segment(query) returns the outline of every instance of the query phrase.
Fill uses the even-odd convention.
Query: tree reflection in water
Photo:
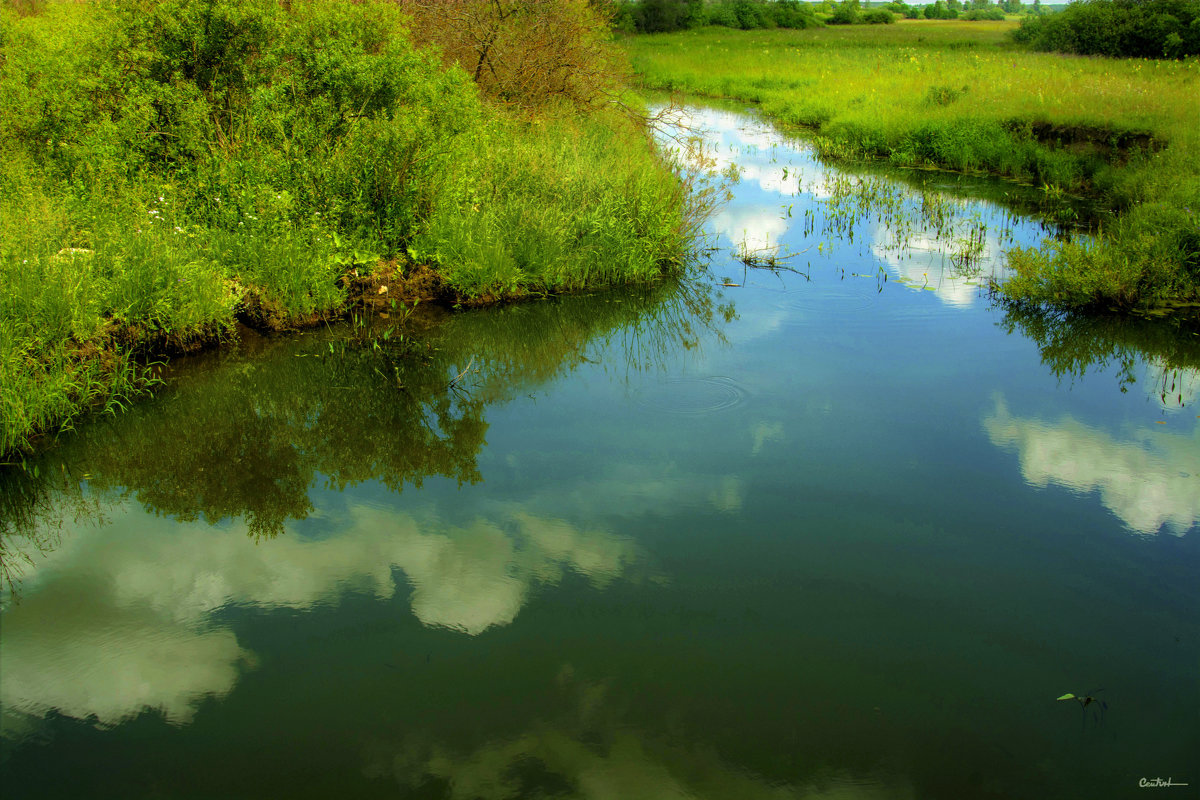
[[[65,517],[98,517],[106,504],[133,497],[151,511],[185,521],[243,518],[252,536],[273,537],[283,532],[287,521],[305,519],[313,509],[309,491],[318,486],[339,490],[364,481],[378,481],[396,493],[433,475],[471,484],[481,479],[476,459],[487,440],[486,410],[591,361],[587,354],[608,346],[623,354],[627,371],[652,370],[681,349],[693,349],[707,336],[722,341],[721,327],[735,316],[708,284],[687,279],[615,293],[571,296],[477,312],[414,314],[385,335],[392,322],[376,316],[364,323],[274,339],[249,336],[237,350],[208,354],[173,366],[167,390],[115,419],[97,419],[24,464],[0,470],[0,539],[8,587],[19,575],[21,561],[54,544],[54,535]]]
[[[1032,340],[1040,350],[1042,362],[1058,378],[1070,377],[1077,379],[1096,369],[1115,369],[1121,391],[1125,392],[1139,381],[1139,367],[1145,365],[1144,379],[1153,383],[1147,390],[1167,406],[1181,406],[1195,401],[1194,393],[1200,386],[1200,315],[1181,315],[1150,319],[1096,315],[1082,315],[1050,311],[1034,307],[1014,306],[1007,309],[1002,325],[1010,334],[1018,333]]]

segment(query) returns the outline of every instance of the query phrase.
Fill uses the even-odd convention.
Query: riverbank
[[[7,7],[0,10],[0,277],[7,287],[0,310],[0,453],[16,454],[41,433],[58,430],[90,407],[120,408],[154,381],[146,360],[220,343],[239,321],[265,330],[295,327],[334,318],[367,301],[397,307],[420,300],[473,304],[620,284],[652,282],[681,268],[695,219],[679,175],[659,156],[639,119],[606,98],[620,76],[589,72],[589,95],[522,103],[489,95],[462,70],[411,43],[406,14],[394,3],[310,3],[284,8],[271,0],[244,3],[160,1],[148,5],[51,3],[24,17]],[[598,53],[611,51],[606,30],[585,7],[571,8],[569,36]]]
[[[1065,196],[1086,195],[1100,199],[1116,213],[1114,221],[1084,241],[1047,240],[1040,248],[1013,248],[1008,259],[1017,276],[997,288],[1002,297],[1014,302],[1076,310],[1126,310],[1200,301],[1200,133],[1195,124],[1195,98],[1200,90],[1200,62],[1099,59],[1027,52],[1007,39],[1014,22],[905,21],[891,26],[854,26],[798,31],[739,31],[708,29],[624,39],[636,71],[646,87],[756,103],[777,122],[808,129],[821,156],[842,159],[882,159],[898,166],[930,166],[1000,175],[1041,187],[1047,217],[1072,222]]]

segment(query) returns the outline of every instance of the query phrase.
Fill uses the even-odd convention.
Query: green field
[[[1117,213],[1094,240],[1048,241],[1041,249],[1012,251],[1009,262],[1018,274],[1000,290],[1011,301],[1075,309],[1158,307],[1200,299],[1200,61],[1102,59],[1027,52],[1007,39],[1016,22],[905,21],[887,26],[846,26],[804,30],[737,31],[713,28],[624,39],[636,71],[646,86],[676,92],[754,102],[779,123],[807,128],[818,149],[829,158],[884,159],[900,166],[930,166],[1003,175],[1042,188],[1050,213],[1064,194],[1093,196]]]

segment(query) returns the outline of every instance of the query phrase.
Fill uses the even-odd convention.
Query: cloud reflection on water
[[[997,399],[995,411],[982,422],[994,445],[1018,452],[1023,479],[1038,488],[1054,483],[1082,493],[1098,491],[1103,504],[1133,530],[1143,534],[1155,534],[1165,527],[1181,536],[1200,520],[1200,426],[1190,436],[1147,429],[1136,431],[1122,441],[1104,431],[1084,424],[1068,416],[1055,423],[1012,415],[1002,397]]]
[[[953,234],[941,234],[931,231],[901,234],[883,222],[876,224],[872,238],[871,251],[875,258],[889,267],[889,271],[913,289],[921,290],[927,287],[941,300],[949,305],[962,308],[971,306],[981,295],[981,276],[1002,275],[1003,252],[999,237],[993,233],[983,239],[979,251],[973,255],[971,270],[966,271],[956,265],[952,256],[958,246]]]
[[[135,508],[115,509],[111,527],[77,530],[67,546],[36,560],[27,575],[21,602],[5,611],[3,635],[5,669],[0,672],[0,698],[7,717],[17,712],[39,715],[51,710],[112,725],[145,709],[157,709],[173,724],[187,723],[204,696],[223,696],[232,689],[242,668],[255,659],[220,622],[216,612],[234,605],[305,610],[354,588],[388,600],[398,591],[393,569],[402,571],[411,585],[411,610],[423,624],[475,635],[513,621],[536,585],[554,585],[570,570],[600,588],[621,576],[640,556],[631,540],[599,530],[583,530],[564,520],[513,510],[493,520],[477,519],[463,527],[424,523],[411,516],[365,506],[352,507],[340,533],[321,540],[288,535],[257,544],[240,523],[222,528],[189,522],[165,532]]]
[[[376,741],[366,746],[363,771],[370,778],[392,778],[403,791],[430,784],[444,786],[449,800],[497,800],[530,796],[530,788],[553,787],[553,796],[583,800],[703,800],[707,799],[768,800],[909,800],[917,795],[909,780],[897,774],[858,774],[827,766],[798,781],[771,780],[727,760],[710,745],[681,745],[677,740],[658,737],[628,722],[622,712],[629,700],[618,695],[608,681],[592,682],[575,679],[573,667],[565,665],[550,691],[566,701],[553,719],[540,719],[524,732],[471,748],[457,748],[419,734],[398,743]]]

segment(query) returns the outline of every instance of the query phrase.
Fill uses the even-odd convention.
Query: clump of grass
[[[149,369],[140,365],[127,353],[117,350],[108,350],[102,360],[68,345],[48,343],[22,329],[0,325],[0,381],[6,387],[0,405],[0,452],[9,454],[27,448],[32,438],[45,432],[68,429],[74,420],[90,410],[114,411],[121,409],[155,383]]]
[[[652,153],[642,132],[618,120],[558,119],[553,127],[499,121],[486,132],[484,155],[463,165],[457,191],[434,209],[428,228],[413,244],[417,258],[434,257],[450,289],[468,299],[570,291],[586,287],[650,281],[661,276],[665,267],[681,265],[689,234],[680,182],[666,164]]]

